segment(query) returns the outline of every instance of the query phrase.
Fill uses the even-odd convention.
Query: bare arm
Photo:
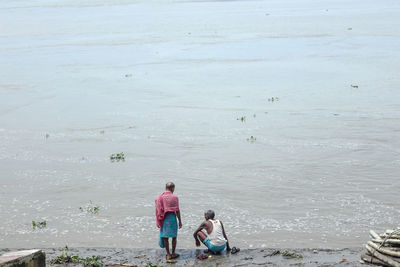
[[[176,215],[178,219],[179,225],[179,229],[182,228],[181,216],[180,211],[179,209],[177,212],[176,210]]]
[[[226,246],[227,251],[230,251],[231,249],[229,245],[229,242],[226,234],[224,228],[223,223],[220,221],[222,228],[224,238],[227,240],[227,248]]]
[[[206,229],[206,225],[204,221],[195,231],[193,235],[194,238],[196,243],[196,246],[200,246],[200,242],[198,238],[198,231],[199,233],[202,229]]]

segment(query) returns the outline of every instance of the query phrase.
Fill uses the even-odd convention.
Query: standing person
[[[165,259],[170,260],[179,257],[175,252],[177,241],[177,237],[178,229],[177,218],[179,222],[179,230],[182,226],[181,217],[179,206],[179,200],[177,196],[173,194],[175,187],[174,182],[168,182],[166,185],[166,190],[162,194],[157,197],[155,201],[156,211],[156,217],[157,227],[160,228],[160,234],[159,243],[160,247],[165,248],[167,254]],[[172,249],[171,254],[169,248],[169,238],[172,238]]]
[[[193,234],[197,247],[201,246],[200,245],[200,241],[208,248],[208,252],[214,253],[218,253],[222,251],[226,248],[228,252],[231,250],[222,222],[219,220],[214,219],[215,215],[214,211],[209,210],[204,213],[205,220],[197,229]]]

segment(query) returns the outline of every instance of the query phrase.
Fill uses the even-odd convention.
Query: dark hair
[[[215,212],[212,210],[207,210],[205,213],[210,219],[214,219],[215,215]]]
[[[175,188],[175,186],[173,182],[168,182],[166,185],[166,189],[171,190]]]

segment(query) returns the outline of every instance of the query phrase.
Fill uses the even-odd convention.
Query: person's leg
[[[171,257],[174,258],[180,257],[179,256],[179,254],[176,254],[175,251],[177,243],[177,237],[173,237],[172,240],[172,248]]]
[[[204,240],[208,237],[201,231],[200,230],[197,234],[197,236],[201,242],[205,245],[204,242]]]
[[[164,245],[166,250],[167,256],[167,260],[170,260],[171,259],[171,255],[169,249],[169,245],[168,238],[163,238]]]
[[[205,241],[207,238],[206,234],[204,232],[200,231],[197,235],[199,239],[207,248],[204,252],[206,253],[210,253],[215,254],[208,246]]]
[[[175,251],[177,243],[178,227],[177,218],[175,213],[169,215],[170,217],[170,235],[172,238],[172,249],[171,258],[174,259],[180,256],[178,255],[180,254],[176,254]]]
[[[177,238],[175,237],[173,237],[172,240],[172,254],[175,254],[175,251],[177,242]]]

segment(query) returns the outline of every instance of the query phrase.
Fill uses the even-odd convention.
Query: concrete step
[[[32,249],[34,250],[26,250],[7,252],[0,256],[0,267],[45,267],[46,264],[45,259],[45,254],[43,251],[36,249]]]

